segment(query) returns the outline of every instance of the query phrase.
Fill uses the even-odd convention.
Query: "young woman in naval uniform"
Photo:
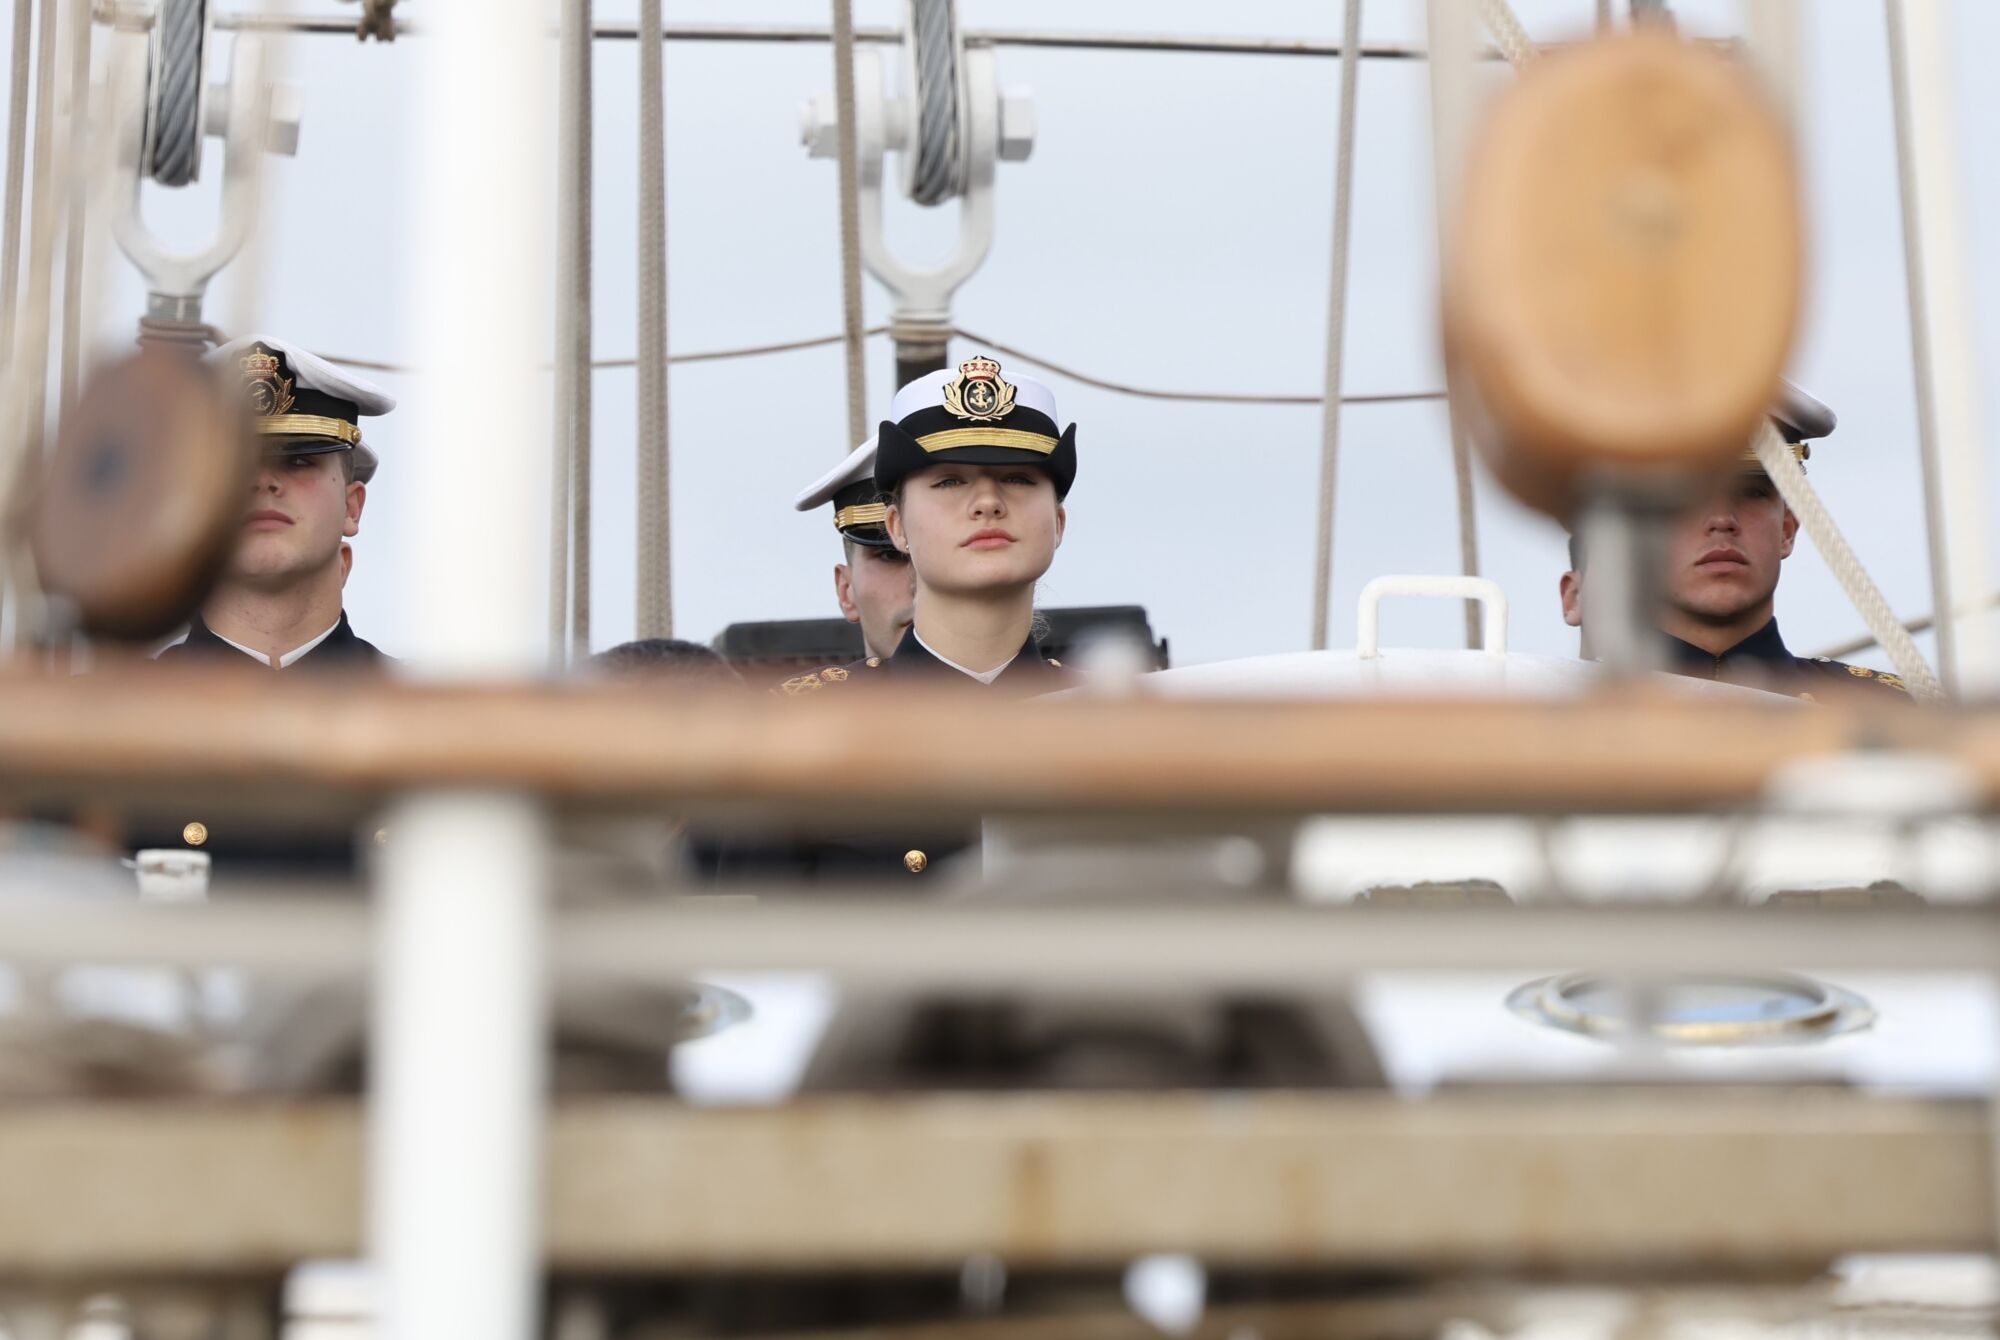
[[[898,392],[876,438],[875,484],[889,502],[883,524],[896,548],[909,556],[915,579],[914,623],[893,654],[797,677],[781,686],[785,694],[807,693],[830,684],[924,678],[936,682],[970,681],[1020,698],[1055,691],[1073,682],[1059,663],[1043,655],[1034,635],[1035,585],[1050,568],[1066,526],[1065,500],[1075,477],[1075,425],[1060,430],[1050,388],[1028,378],[1007,379],[998,361],[982,356],[913,381]]]

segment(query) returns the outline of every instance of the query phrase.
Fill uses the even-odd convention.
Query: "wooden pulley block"
[[[72,602],[85,630],[97,636],[136,641],[164,636],[189,617],[206,594],[240,531],[255,455],[249,427],[207,367],[184,352],[147,349],[96,374],[65,421],[35,504],[30,534],[42,586]]]
[[[1780,113],[1745,67],[1721,53],[1654,31],[1581,44],[1536,60],[1498,100],[1472,147],[1451,232],[1444,278],[1444,343],[1456,390],[1468,393],[1474,437],[1501,480],[1532,505],[1565,517],[1585,477],[1691,475],[1718,469],[1742,449],[1774,397],[1792,342],[1802,290],[1802,218],[1790,136]]]

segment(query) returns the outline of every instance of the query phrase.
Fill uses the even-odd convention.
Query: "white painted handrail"
[[[1481,604],[1483,650],[1492,655],[1506,654],[1507,603],[1505,593],[1496,581],[1467,576],[1388,575],[1374,579],[1364,587],[1359,600],[1357,623],[1357,647],[1360,659],[1373,659],[1379,655],[1379,606],[1385,595],[1476,600]]]

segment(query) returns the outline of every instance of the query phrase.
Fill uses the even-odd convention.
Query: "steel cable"
[[[1362,0],[1346,0],[1343,27],[1329,297],[1319,490],[1319,502],[1312,623],[1312,645],[1315,650],[1327,647],[1337,492],[1337,476],[1342,408],[1343,360],[1353,180]]]
[[[1091,387],[1133,397],[1185,403],[1247,404],[1315,406],[1325,402],[1321,394],[1186,391],[1147,387],[1097,376],[966,329],[953,326],[951,336]],[[671,354],[666,360],[670,365],[729,360],[821,348],[845,342],[844,333],[748,346]],[[1443,401],[1448,397],[1444,391],[1343,394],[1341,403],[1378,405]],[[421,370],[411,365],[323,352],[322,357],[345,366],[401,375],[415,375]],[[629,357],[597,360],[590,365],[596,369],[634,368],[639,360]],[[862,333],[870,338],[889,333],[889,325],[868,326]]]
[[[863,309],[859,207],[857,104],[854,63],[855,50],[852,0],[832,0],[832,21],[838,151],[837,176],[843,331],[847,400],[847,430],[840,448],[844,455],[866,438],[866,380],[863,343]]]
[[[549,608],[549,650],[552,663],[558,669],[567,661],[572,641],[570,631],[571,550],[577,531],[572,509],[587,492],[591,438],[593,101],[592,0],[567,0],[561,12],[559,139],[559,195],[564,207],[558,209],[555,416],[551,480]]]
[[[668,433],[667,266],[664,136],[662,0],[640,0],[639,230],[638,425],[637,499],[637,637],[670,637],[673,625],[670,532],[670,466]]]
[[[198,160],[204,0],[165,0],[156,20],[159,32],[158,61],[151,74],[159,96],[154,106],[151,176],[162,185],[179,188],[193,181]]]
[[[1934,398],[1935,372],[1930,329],[1911,112],[1908,63],[1901,6],[1893,0],[1886,6],[1887,42],[1904,253],[1919,458],[1926,526],[1926,549],[1934,610],[1947,614],[1936,623],[1936,649],[1941,680],[1948,691],[1956,691],[1956,620],[1947,613],[1954,608],[1944,522],[1943,479]]]
[[[915,62],[918,121],[912,180],[912,198],[920,204],[932,207],[956,195],[960,177],[960,144],[958,102],[957,40],[953,0],[913,0],[911,15]]]

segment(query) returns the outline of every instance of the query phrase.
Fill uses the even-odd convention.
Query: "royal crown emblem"
[[[979,357],[960,364],[958,376],[943,387],[943,404],[946,411],[956,417],[976,422],[1003,419],[1015,409],[1016,387],[1000,378],[1001,364],[989,358]]]
[[[240,365],[245,381],[245,394],[249,408],[254,415],[263,417],[287,413],[295,402],[293,379],[281,377],[282,360],[259,345],[241,358]]]

